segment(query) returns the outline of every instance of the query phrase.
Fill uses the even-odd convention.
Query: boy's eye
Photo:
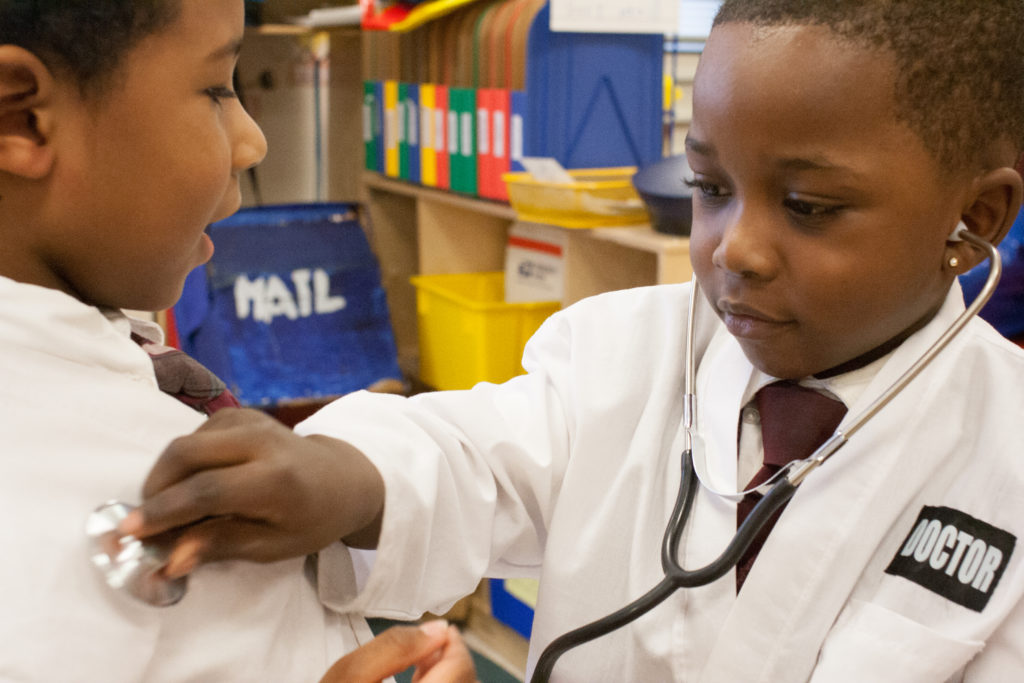
[[[204,90],[204,92],[210,99],[219,104],[223,99],[233,99],[237,98],[236,92],[227,86],[214,86]]]
[[[721,186],[714,183],[698,179],[688,179],[683,182],[687,187],[698,192],[701,198],[706,200],[713,199],[719,199],[727,195]]]
[[[792,198],[787,198],[783,203],[786,208],[792,213],[802,217],[819,218],[825,217],[833,214],[841,210],[842,206],[831,204],[827,204]]]

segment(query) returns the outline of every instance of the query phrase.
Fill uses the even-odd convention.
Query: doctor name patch
[[[886,573],[905,578],[960,605],[979,612],[983,610],[995,589],[1012,554],[1016,539],[1014,535],[955,509],[925,506],[900,550],[886,569]]]

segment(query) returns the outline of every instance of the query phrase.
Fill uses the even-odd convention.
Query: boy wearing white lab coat
[[[687,152],[695,191],[691,255],[703,295],[697,303],[697,426],[707,448],[710,484],[736,491],[760,464],[760,437],[753,395],[776,378],[791,379],[842,401],[852,421],[931,347],[965,307],[955,277],[983,261],[984,253],[949,236],[957,224],[997,244],[1021,207],[1022,179],[1015,167],[1024,148],[1024,5],[1017,0],[986,2],[725,0],[697,70]],[[529,666],[556,636],[614,611],[661,581],[660,545],[678,487],[683,439],[683,374],[689,285],[620,291],[585,300],[550,318],[528,345],[523,360],[527,374],[503,384],[403,398],[356,395],[332,404],[299,427],[302,439],[283,433],[252,413],[228,413],[166,451],[145,488],[150,499],[129,528],[148,533],[212,515],[236,514],[186,531],[176,565],[184,572],[201,558],[272,557],[321,547],[332,538],[377,548],[368,573],[341,543],[325,547],[338,571],[320,578],[324,596],[399,618],[439,609],[472,590],[482,576],[537,576],[540,581]],[[800,487],[770,535],[738,595],[733,575],[677,593],[629,626],[566,653],[553,670],[556,681],[1007,681],[1024,677],[1024,553],[1016,545],[1024,529],[1024,422],[1024,352],[975,319],[932,363]],[[736,504],[701,489],[676,558],[684,568],[699,568],[716,558],[736,531]],[[271,529],[246,549],[238,541],[240,524],[266,523]],[[236,492],[241,481],[273,493],[244,497]],[[377,476],[345,475],[369,458]],[[301,516],[318,519],[316,534],[299,530]],[[309,504],[300,514],[289,514],[289,500]]]

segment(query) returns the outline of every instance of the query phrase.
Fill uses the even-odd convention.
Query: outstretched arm
[[[143,502],[121,525],[122,532],[143,538],[171,530],[180,535],[165,572],[172,578],[189,573],[198,563],[227,559],[242,559],[266,562],[313,553],[341,539],[353,547],[375,548],[383,515],[384,487],[380,474],[363,454],[345,442],[322,436],[301,437],[262,412],[244,409],[227,409],[217,412],[194,433],[174,440],[155,463],[143,487]]]

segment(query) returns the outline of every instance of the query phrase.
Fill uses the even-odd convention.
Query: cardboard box
[[[505,301],[509,303],[562,300],[564,291],[565,253],[568,241],[567,233],[558,227],[528,222],[517,221],[510,226],[505,259]]]

